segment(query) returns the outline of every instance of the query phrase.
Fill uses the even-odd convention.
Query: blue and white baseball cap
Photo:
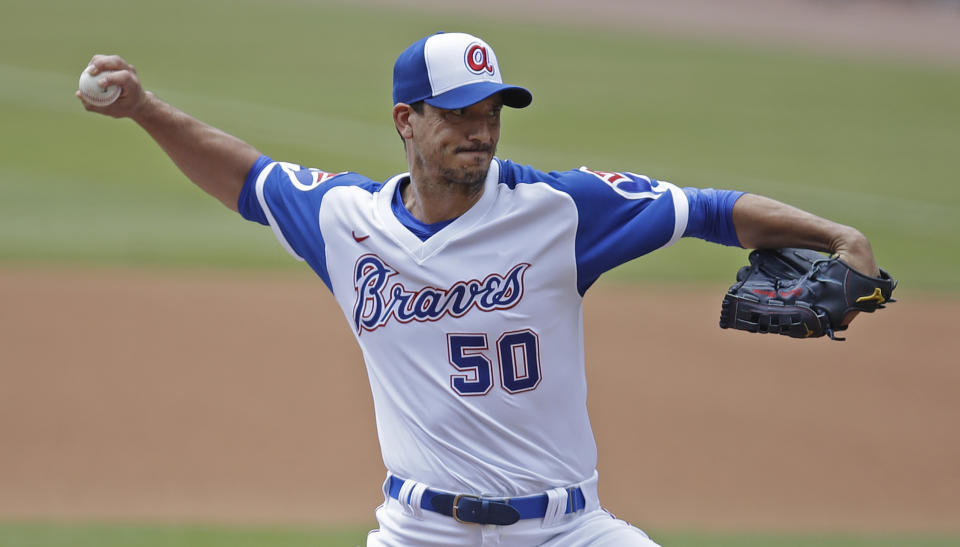
[[[481,101],[501,91],[505,106],[520,108],[528,106],[532,101],[532,95],[526,88],[504,84],[494,51],[486,42],[474,36],[463,33],[438,33],[417,41],[401,53],[394,64],[393,95],[394,104],[401,103],[412,104],[422,100],[435,107],[446,109],[463,108]]]

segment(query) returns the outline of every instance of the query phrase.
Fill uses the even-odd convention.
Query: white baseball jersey
[[[521,496],[579,482],[593,475],[598,456],[587,412],[582,315],[582,295],[602,272],[689,235],[737,245],[730,212],[740,193],[682,188],[635,174],[600,172],[587,169],[548,173],[500,159],[492,161],[480,201],[454,221],[424,226],[403,208],[398,186],[409,177],[405,173],[380,183],[354,173],[328,173],[261,157],[249,174],[238,204],[243,217],[270,225],[284,248],[309,264],[332,291],[362,349],[371,386],[383,460],[390,473],[448,491],[496,496]]]

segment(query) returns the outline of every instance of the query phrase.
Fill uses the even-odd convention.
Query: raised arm
[[[95,75],[103,71],[118,71],[102,77],[104,86],[118,85],[123,89],[120,97],[110,105],[99,107],[86,102],[78,90],[77,95],[87,110],[117,118],[130,118],[143,128],[161,147],[187,177],[205,191],[218,199],[229,208],[236,211],[238,198],[248,172],[260,154],[255,148],[243,141],[196,119],[164,102],[151,92],[144,90],[134,67],[118,56],[95,55],[89,63],[96,68]]]
[[[746,248],[765,249],[796,247],[830,252],[860,272],[872,276],[880,275],[869,240],[859,230],[824,219],[786,204],[756,194],[745,194],[735,204],[733,210],[733,222],[741,245]]]

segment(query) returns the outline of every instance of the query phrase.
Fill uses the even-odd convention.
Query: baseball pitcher
[[[84,102],[86,109],[116,117],[130,117],[147,131],[190,179],[247,219],[268,226],[294,259],[306,262],[331,291],[362,350],[373,395],[379,439],[387,472],[383,486],[384,504],[375,511],[380,526],[367,537],[369,546],[587,545],[656,546],[641,530],[605,512],[598,497],[597,451],[587,411],[582,315],[582,299],[601,273],[689,236],[726,245],[769,249],[793,247],[826,251],[869,278],[881,276],[868,241],[860,232],[763,197],[726,190],[683,188],[642,175],[595,166],[549,171],[495,156],[503,107],[522,109],[533,101],[529,90],[504,83],[494,49],[478,37],[460,33],[437,33],[414,42],[396,58],[393,76],[393,121],[405,147],[408,171],[379,182],[355,172],[329,172],[271,158],[244,142],[192,118],[144,90],[133,67],[119,56],[94,56],[95,71],[114,71],[101,83],[122,88],[118,101],[103,107]]]

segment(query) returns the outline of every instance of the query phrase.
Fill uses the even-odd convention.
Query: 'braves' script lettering
[[[374,254],[361,256],[355,267],[354,284],[357,295],[353,315],[355,332],[372,331],[386,324],[392,316],[401,323],[416,321],[435,321],[448,314],[458,318],[474,308],[484,311],[502,310],[512,308],[521,300],[524,290],[523,277],[530,264],[524,263],[515,265],[505,274],[491,273],[482,280],[459,281],[447,289],[424,287],[417,290],[409,290],[401,283],[390,284],[389,280],[398,273]]]

